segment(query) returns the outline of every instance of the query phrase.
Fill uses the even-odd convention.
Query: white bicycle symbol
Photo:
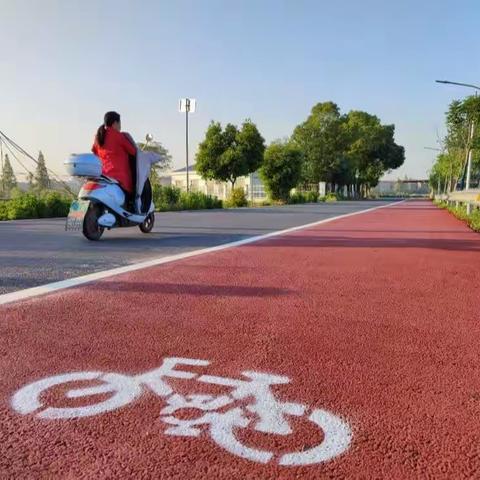
[[[253,448],[240,442],[235,435],[235,430],[250,427],[259,432],[286,436],[293,432],[286,416],[307,416],[308,408],[304,404],[278,401],[271,390],[270,386],[290,383],[289,377],[249,371],[242,372],[243,379],[198,374],[174,368],[179,365],[201,367],[208,366],[211,362],[204,360],[180,358],[165,358],[161,366],[154,370],[134,376],[96,371],[76,372],[48,377],[25,386],[15,393],[11,403],[14,410],[21,414],[34,414],[40,419],[69,419],[94,416],[126,406],[142,395],[145,387],[164,399],[167,405],[160,411],[160,418],[167,426],[165,433],[169,435],[199,437],[205,427],[216,444],[230,453],[255,462],[268,463],[275,456],[273,452]],[[310,465],[330,460],[346,451],[351,443],[351,431],[347,423],[336,415],[321,409],[313,409],[307,418],[323,431],[323,439],[320,444],[304,451],[283,454],[278,460],[278,465],[289,466]],[[110,393],[109,399],[85,406],[60,408],[46,406],[41,403],[41,396],[52,387],[76,381],[96,381],[97,385],[91,387],[71,389],[66,392],[66,398],[78,398]],[[180,395],[167,383],[166,378],[183,379],[194,379],[200,383],[229,387],[229,394],[221,395],[199,394]],[[176,417],[175,413],[184,408],[197,409],[205,413],[194,420],[184,420]],[[246,407],[234,406],[235,402],[243,399],[251,401]]]

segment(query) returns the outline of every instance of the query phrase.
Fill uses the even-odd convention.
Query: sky
[[[479,40],[480,8],[479,0],[345,0],[341,1],[321,0],[114,0],[0,0],[0,129],[35,156],[42,150],[51,169],[64,174],[62,163],[70,154],[88,151],[105,111],[113,109],[122,113],[122,127],[140,141],[149,131],[170,150],[175,168],[185,164],[185,117],[178,110],[178,100],[183,97],[197,98],[197,110],[190,118],[190,147],[192,158],[211,120],[239,124],[248,117],[256,123],[267,142],[290,136],[295,126],[305,120],[316,102],[335,101],[343,112],[361,109],[378,116],[384,124],[396,124],[395,140],[406,148],[406,164],[387,177],[426,177],[436,153],[424,147],[437,147],[444,130],[444,114],[452,100],[471,94],[467,88],[436,84],[435,78],[480,84]]]

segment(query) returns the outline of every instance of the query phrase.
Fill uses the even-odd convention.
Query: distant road
[[[171,212],[157,214],[155,230],[149,235],[142,234],[137,227],[106,231],[102,241],[94,243],[87,241],[80,232],[64,232],[64,219],[47,219],[0,222],[0,294],[66,279],[94,272],[156,258],[208,247],[309,223],[390,203],[386,201],[362,201],[312,204],[262,208],[207,211]]]

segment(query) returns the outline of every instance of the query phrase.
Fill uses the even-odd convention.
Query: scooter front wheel
[[[154,213],[152,211],[139,226],[140,230],[144,233],[150,233],[152,230],[154,225],[155,219]]]
[[[88,240],[95,241],[99,240],[103,234],[105,228],[98,224],[98,218],[102,215],[102,210],[100,206],[94,203],[90,203],[90,205],[85,215],[83,223],[83,234]]]

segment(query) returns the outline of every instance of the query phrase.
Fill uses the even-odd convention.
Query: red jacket
[[[131,194],[134,190],[133,186],[132,175],[129,159],[129,155],[136,155],[136,148],[127,138],[124,134],[110,127],[106,127],[106,132],[104,146],[99,146],[96,140],[92,148],[92,152],[100,158],[102,162],[102,173],[119,181],[122,187]]]

